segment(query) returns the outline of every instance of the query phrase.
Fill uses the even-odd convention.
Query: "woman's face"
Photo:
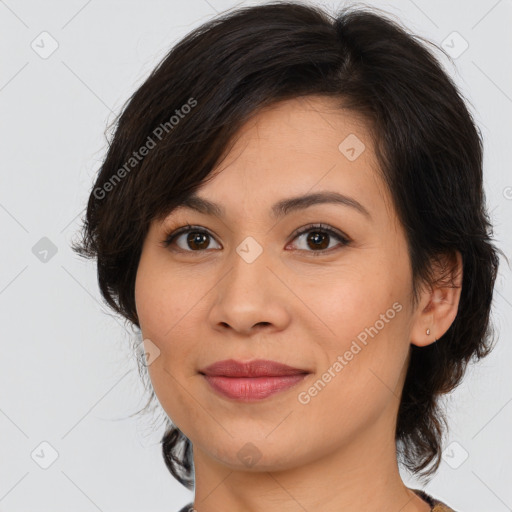
[[[223,212],[221,216],[187,207],[176,209],[161,223],[154,222],[145,241],[137,273],[135,294],[138,316],[147,351],[152,355],[148,369],[155,392],[167,415],[193,443],[195,458],[232,468],[283,469],[299,466],[343,450],[377,447],[394,443],[394,428],[416,314],[411,305],[411,271],[403,228],[399,225],[390,197],[379,176],[374,151],[364,121],[336,109],[329,98],[311,97],[283,102],[259,113],[245,125],[231,152],[218,169],[219,173],[196,193],[201,198],[217,204]],[[230,359],[246,362],[256,359],[270,360],[308,371],[294,385],[258,400],[231,399],[213,388],[200,370],[215,362]],[[285,200],[320,193],[338,194],[350,198],[344,202],[298,202],[280,211],[273,206]],[[188,224],[194,227],[164,247],[166,235]]]

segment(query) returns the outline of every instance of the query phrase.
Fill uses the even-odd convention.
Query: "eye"
[[[212,235],[208,232],[201,228],[196,226],[186,225],[167,235],[162,243],[164,247],[168,247],[174,243],[175,243],[181,251],[198,252],[208,248],[210,240],[213,240]]]
[[[309,225],[293,233],[293,240],[302,238],[307,235],[303,241],[302,247],[299,247],[298,250],[309,252],[311,252],[313,256],[318,256],[332,250],[333,248],[330,243],[333,239],[339,241],[338,245],[344,246],[350,244],[350,239],[337,230],[322,224],[315,225]],[[308,250],[312,248],[312,251]]]
[[[317,256],[333,249],[330,242],[334,240],[338,242],[338,246],[344,246],[350,244],[350,239],[337,230],[322,224],[306,226],[297,230],[292,234],[292,240],[299,239],[305,235],[309,235],[303,241],[303,245],[298,250],[307,252],[311,252],[313,256]],[[211,241],[215,239],[209,232],[197,226],[186,225],[168,234],[162,242],[163,247],[168,247],[174,244],[182,251],[187,252],[202,252],[209,248]],[[216,249],[221,248],[218,243]]]

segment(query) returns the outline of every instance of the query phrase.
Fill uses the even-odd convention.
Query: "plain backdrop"
[[[143,406],[145,397],[128,341],[134,334],[105,307],[99,293],[94,262],[83,261],[69,248],[106,149],[105,131],[117,112],[176,41],[214,15],[235,6],[263,3],[222,0],[153,1],[75,0],[62,1],[0,0],[0,137],[1,157],[0,215],[1,237],[0,296],[1,355],[0,360],[0,510],[12,512],[141,512],[177,510],[192,499],[192,494],[173,479],[163,463],[159,443],[164,426],[150,417],[129,417]],[[374,4],[399,18],[409,30],[444,46],[455,59],[442,62],[465,96],[485,139],[485,182],[487,201],[499,247],[510,256],[512,224],[511,120],[512,112],[512,2],[508,0],[393,0]],[[512,289],[508,264],[502,260],[496,287],[493,319],[499,338],[494,352],[477,367],[471,367],[463,383],[448,399],[450,429],[441,468],[425,489],[461,512],[504,512],[512,509],[512,444],[510,440],[512,417],[512,349],[511,345]],[[332,11],[343,2],[317,2]],[[404,471],[404,480],[411,486],[420,486]]]

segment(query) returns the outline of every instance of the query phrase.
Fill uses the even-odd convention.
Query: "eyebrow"
[[[314,205],[323,204],[338,204],[352,208],[365,216],[371,220],[370,212],[360,203],[356,200],[348,196],[332,191],[324,191],[283,199],[274,204],[271,208],[271,215],[274,219],[278,219],[294,211],[305,209]],[[226,216],[225,209],[220,205],[210,201],[195,194],[192,194],[178,205],[177,208],[183,207],[192,209],[204,214],[216,216],[222,218]]]

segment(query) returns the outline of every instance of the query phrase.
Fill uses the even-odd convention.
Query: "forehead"
[[[363,117],[340,107],[337,99],[318,96],[308,96],[279,102],[256,112],[234,137],[235,142],[216,168],[212,172],[213,178],[205,183],[198,191],[198,195],[226,205],[226,209],[243,210],[247,208],[259,208],[276,202],[283,198],[326,190],[331,190],[352,197],[379,215],[385,208],[387,215],[393,215],[389,194],[381,178],[368,124]]]

